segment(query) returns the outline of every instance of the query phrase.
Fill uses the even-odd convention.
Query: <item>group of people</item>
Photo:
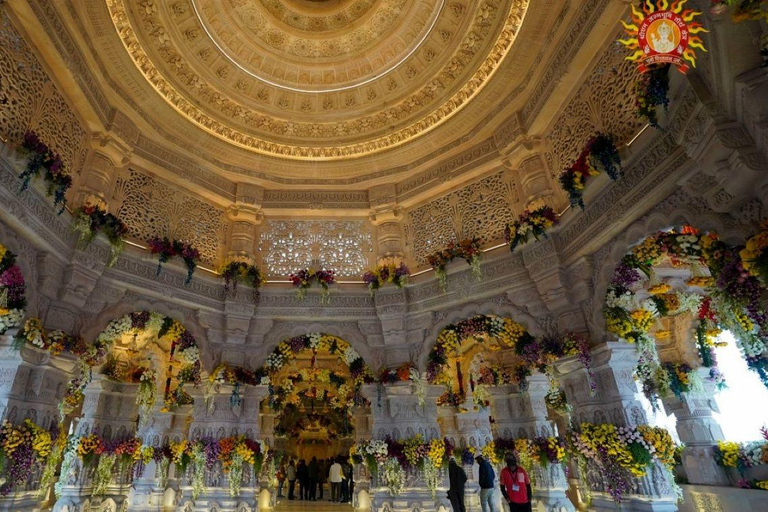
[[[283,488],[286,481],[288,482],[288,500],[295,499],[309,501],[323,500],[325,483],[329,482],[329,501],[340,503],[351,503],[354,486],[352,465],[345,459],[341,457],[318,460],[313,456],[308,464],[303,458],[297,461],[292,459],[286,464],[281,464],[277,472],[278,488],[278,498],[283,497]],[[297,499],[295,493],[297,481],[299,486]]]
[[[514,455],[506,457],[506,466],[501,471],[499,480],[501,493],[511,512],[532,512],[532,491],[529,477],[525,469],[519,466]],[[499,512],[496,508],[494,498],[495,484],[495,473],[490,463],[478,454],[476,461],[479,466],[480,501],[482,512]],[[449,464],[449,487],[448,496],[452,506],[453,512],[466,512],[464,501],[464,489],[467,478],[466,471],[452,458]]]

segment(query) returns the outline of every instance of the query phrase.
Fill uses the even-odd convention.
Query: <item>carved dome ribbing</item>
[[[138,69],[168,103],[198,126],[229,142],[259,153],[296,159],[334,159],[355,157],[400,145],[438,126],[465,107],[487,83],[512,46],[527,9],[528,0],[428,0],[420,3],[401,0],[344,0],[336,2],[261,0],[180,0],[176,2],[106,0],[113,23]]]

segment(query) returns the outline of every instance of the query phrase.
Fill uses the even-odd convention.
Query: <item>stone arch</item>
[[[209,349],[209,341],[205,330],[196,318],[183,308],[178,308],[164,301],[157,301],[143,298],[133,301],[121,301],[103,309],[89,325],[83,329],[81,334],[85,340],[95,340],[107,327],[113,321],[133,312],[148,311],[153,311],[178,321],[193,336],[200,351],[200,359],[203,369],[209,371],[213,370],[213,359]]]
[[[604,260],[596,263],[592,301],[592,311],[588,314],[591,338],[596,341],[605,339],[606,334],[603,316],[603,306],[605,295],[612,279],[615,270],[621,260],[633,246],[657,232],[674,226],[689,225],[701,230],[722,234],[726,242],[741,242],[749,235],[750,229],[729,215],[685,206],[670,198],[658,207],[629,226],[607,246],[607,254]]]
[[[259,355],[255,357],[256,361],[251,361],[251,366],[255,367],[262,366],[268,357],[280,342],[294,337],[312,333],[320,333],[334,336],[343,340],[356,350],[368,365],[375,364],[378,360],[374,355],[369,346],[365,335],[361,332],[356,323],[312,322],[303,323],[283,322],[275,324],[265,337],[264,351],[260,351]]]
[[[529,333],[536,337],[546,334],[535,317],[511,304],[494,302],[488,302],[467,304],[452,310],[439,321],[434,323],[425,336],[418,359],[418,369],[422,372],[426,370],[429,353],[436,342],[438,335],[448,326],[478,315],[496,316],[511,319],[523,325]]]

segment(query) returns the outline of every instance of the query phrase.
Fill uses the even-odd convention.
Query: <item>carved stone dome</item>
[[[110,0],[106,1],[113,24],[138,70],[166,102],[197,126],[219,138],[255,153],[294,159],[344,159],[377,152],[401,145],[441,125],[462,110],[490,81],[512,47],[527,11],[527,0],[429,0],[414,2],[403,0],[180,0],[175,2]]]

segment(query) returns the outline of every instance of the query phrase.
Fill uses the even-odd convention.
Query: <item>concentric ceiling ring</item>
[[[373,82],[387,75],[412,56],[416,51],[420,49],[425,40],[429,37],[445,5],[445,0],[439,0],[439,5],[430,21],[430,25],[419,40],[405,55],[388,67],[361,81],[347,86],[324,88],[301,88],[288,86],[268,79],[254,72],[234,58],[230,54],[215,38],[201,14],[197,4],[198,0],[190,0],[198,21],[209,39],[230,63],[253,78],[263,83],[280,89],[303,93],[323,93],[340,92],[357,88]]]

